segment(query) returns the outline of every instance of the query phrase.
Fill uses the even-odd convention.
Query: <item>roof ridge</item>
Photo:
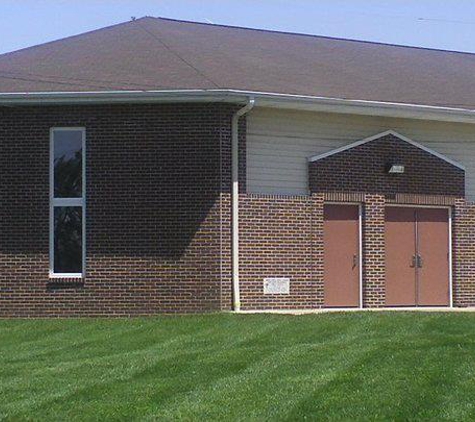
[[[219,27],[233,29],[247,30],[254,31],[297,36],[316,38],[320,38],[332,40],[358,43],[371,44],[393,47],[400,48],[405,48],[438,52],[475,56],[475,52],[471,52],[454,50],[442,49],[430,47],[415,46],[399,44],[388,43],[376,41],[352,39],[348,38],[314,34],[295,32],[271,29],[256,28],[225,24],[220,24],[205,22],[194,21],[163,17],[144,16],[142,19],[147,18],[158,20],[162,20],[183,23]]]
[[[194,70],[198,75],[209,82],[210,82],[217,88],[221,87],[217,83],[189,60],[184,58],[183,56],[164,41],[158,34],[154,33],[148,29],[144,26],[139,24],[139,27],[156,41],[163,47],[164,47],[172,54],[184,63],[190,68]],[[147,16],[139,20],[150,19]]]
[[[475,52],[461,51],[427,47],[406,45],[366,40],[360,40],[356,39],[323,35],[279,30],[272,29],[256,28],[226,24],[221,24],[180,19],[146,15],[139,18],[126,21],[94,29],[76,34],[18,49],[0,54],[0,58],[13,54],[38,47],[55,43],[100,31],[107,30],[117,27],[137,23],[140,21],[149,20],[159,21],[160,20],[187,24],[208,26],[213,27],[233,29],[248,31],[253,31],[276,34],[323,39],[355,43],[375,45],[407,49],[425,50],[425,51],[464,55],[475,56]]]

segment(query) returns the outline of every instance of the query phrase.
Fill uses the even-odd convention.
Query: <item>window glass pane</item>
[[[82,273],[82,207],[54,207],[54,273]]]
[[[54,132],[54,198],[76,198],[82,196],[82,132],[77,130],[64,130]]]

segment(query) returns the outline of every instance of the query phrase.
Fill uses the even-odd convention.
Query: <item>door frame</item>
[[[358,250],[359,280],[359,304],[357,308],[345,307],[345,309],[363,309],[363,246],[362,241],[363,227],[363,203],[357,202],[351,202],[325,201],[323,206],[328,205],[337,205],[358,206]]]
[[[452,206],[425,205],[417,204],[406,204],[390,203],[386,203],[384,207],[397,207],[399,208],[403,207],[407,208],[444,209],[448,211],[448,243],[449,265],[449,304],[448,308],[454,308],[453,299],[453,274],[452,276],[453,269],[452,264],[453,266],[452,237]]]

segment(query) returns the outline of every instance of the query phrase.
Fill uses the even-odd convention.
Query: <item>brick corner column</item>
[[[313,260],[313,275],[315,282],[315,292],[316,290],[315,306],[320,309],[324,304],[324,249],[323,238],[324,216],[324,194],[316,193],[312,193],[311,198],[313,222],[312,226],[313,246],[312,250]]]
[[[379,308],[385,306],[385,199],[384,195],[370,194],[366,194],[364,205],[363,234],[363,306],[369,308]]]
[[[475,250],[473,246],[473,241],[475,234],[475,205],[467,202],[464,198],[457,198],[454,204],[452,218],[452,266],[453,300],[454,306],[462,307],[475,306]]]

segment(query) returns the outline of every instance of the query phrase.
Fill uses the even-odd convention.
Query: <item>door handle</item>
[[[418,253],[417,258],[417,264],[418,268],[422,268],[423,266],[423,260],[422,258]]]
[[[416,255],[413,255],[412,258],[410,267],[413,268],[415,268],[418,263]]]
[[[353,268],[355,268],[358,264],[358,257],[355,253],[353,256]]]

